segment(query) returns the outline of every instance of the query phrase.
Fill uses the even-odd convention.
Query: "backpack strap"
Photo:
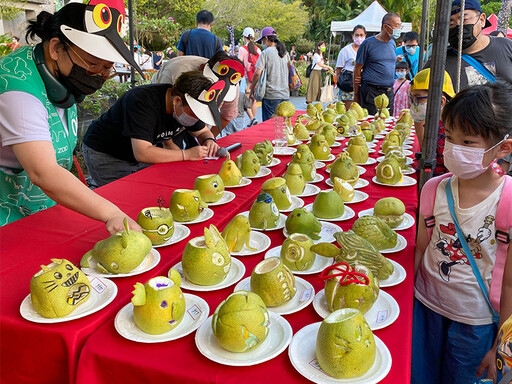
[[[432,234],[433,229],[435,225],[435,218],[433,215],[433,211],[434,207],[437,188],[440,182],[444,179],[453,175],[451,173],[447,173],[442,175],[432,178],[427,181],[422,188],[421,192],[420,201],[420,205],[419,209],[420,213],[424,218],[427,231],[428,240],[430,241]]]
[[[188,43],[190,32],[190,30],[187,30],[183,32],[182,38],[182,42],[184,46],[185,52],[184,50],[184,54],[186,54],[186,48]]]
[[[496,310],[500,310],[500,302],[503,277],[508,250],[511,241],[509,232],[512,227],[512,215],[510,214],[512,211],[512,177],[505,175],[504,185],[498,206],[495,219],[496,238],[498,246],[495,263],[492,273],[492,277],[489,295],[491,303]]]

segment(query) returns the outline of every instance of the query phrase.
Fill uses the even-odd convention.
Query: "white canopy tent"
[[[362,25],[366,28],[367,32],[380,32],[381,28],[382,18],[387,12],[379,3],[377,0],[375,0],[372,4],[365,9],[362,13],[353,19],[345,21],[331,21],[331,32],[334,37],[339,32],[351,32],[356,25]],[[412,23],[402,22],[402,32],[408,32],[412,30]]]

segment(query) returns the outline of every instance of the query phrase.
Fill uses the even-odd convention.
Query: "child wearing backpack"
[[[439,383],[460,384],[473,383],[487,370],[487,377],[496,377],[496,326],[512,315],[512,247],[510,241],[512,234],[512,178],[506,175],[495,162],[512,152],[512,118],[512,85],[503,81],[471,87],[457,94],[442,110],[446,136],[444,152],[444,164],[451,173],[430,179],[422,188],[415,254],[415,277],[412,355],[412,383]]]
[[[247,88],[251,89],[252,85],[253,76],[256,69],[256,63],[262,51],[254,44],[254,37],[255,33],[253,29],[249,27],[246,27],[243,32],[243,38],[246,45],[239,48],[238,58],[244,63]],[[258,122],[255,117],[256,116],[257,108],[256,100],[252,98],[251,109],[252,115],[254,116],[250,121],[248,127],[257,124]]]

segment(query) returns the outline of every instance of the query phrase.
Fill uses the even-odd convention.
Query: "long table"
[[[194,339],[195,333],[174,341],[154,344],[137,343],[122,338],[114,329],[114,319],[119,310],[130,301],[134,283],[144,283],[154,276],[167,275],[168,269],[181,260],[181,254],[188,240],[202,235],[204,226],[214,224],[220,231],[237,213],[249,210],[266,178],[283,175],[291,156],[280,157],[281,163],[271,169],[272,175],[259,179],[252,179],[250,186],[234,189],[236,197],[230,204],[213,207],[214,215],[207,223],[190,225],[191,234],[185,241],[158,249],[162,260],[154,269],[136,276],[112,279],[117,285],[118,293],[113,302],[100,311],[81,319],[55,324],[36,324],[23,319],[20,314],[20,304],[29,293],[30,278],[38,271],[41,264],[48,264],[51,258],[65,258],[77,264],[84,253],[93,247],[98,240],[108,237],[103,225],[60,206],[54,207],[6,226],[0,229],[0,368],[2,383],[70,383],[155,382],[160,379],[186,383],[214,382],[218,383],[276,381],[291,383],[309,382],[291,366],[287,350],[271,360],[254,366],[244,367],[231,367],[210,361],[197,350]],[[162,195],[168,204],[172,191],[178,188],[192,188],[196,176],[219,172],[222,160],[197,162],[187,162],[155,165],[96,190],[99,194],[112,201],[134,219],[142,208],[156,205],[158,197]],[[410,360],[412,315],[413,269],[415,226],[402,232],[408,243],[404,250],[387,256],[401,264],[407,272],[407,277],[400,285],[383,289],[394,297],[400,306],[400,315],[392,325],[374,332],[382,340],[391,352],[393,364],[383,383],[405,383],[410,381]],[[380,186],[371,182],[363,191],[370,194],[369,200],[351,205],[356,212],[372,207],[381,197],[394,196],[403,200],[408,213],[415,216],[417,205],[417,186],[398,188]],[[219,140],[219,144],[225,146],[242,141],[242,148],[232,153],[233,158],[263,139],[273,137],[274,128],[271,120]],[[284,316],[295,333],[308,324],[322,320],[310,305],[299,312]],[[217,291],[201,292],[183,291],[201,296],[208,303],[211,315],[220,302],[233,292],[234,285]],[[254,266],[264,258],[262,254],[238,257],[246,267],[245,277],[249,276]],[[265,232],[271,239],[273,247],[281,244],[285,237],[281,231]],[[316,293],[324,287],[318,279],[318,275],[302,276],[312,284]],[[351,229],[354,219],[336,223],[344,230]],[[373,164],[361,178],[371,180],[375,173]],[[306,204],[313,202],[314,197],[303,198]],[[325,167],[318,172],[328,179]],[[323,181],[318,184],[323,190],[329,188]],[[334,154],[340,153],[342,147],[333,149]]]

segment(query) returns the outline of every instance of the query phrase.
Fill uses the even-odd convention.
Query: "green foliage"
[[[157,19],[147,16],[143,16],[138,18],[139,32],[139,39],[143,46],[152,51],[162,51],[178,42],[183,29],[172,17],[169,17],[161,19]]]
[[[24,12],[23,7],[26,3],[26,0],[19,1],[5,0],[1,0],[0,3],[1,4],[0,9],[0,20],[7,20],[5,21],[15,20],[18,16]]]
[[[6,45],[0,45],[0,57],[1,57],[5,56],[11,53],[12,51],[11,47],[10,47]],[[12,38],[10,36],[6,35],[0,35],[0,44],[6,43],[10,43],[12,42]]]
[[[482,10],[486,15],[488,17],[494,13],[497,17],[502,7],[502,2],[500,1],[483,1],[481,7],[482,5]],[[510,15],[509,16],[509,27],[512,28],[512,14]]]
[[[195,19],[197,12],[204,8],[204,0],[139,0],[134,2],[135,14],[135,19],[140,21],[144,19],[148,20],[152,20],[156,23],[157,20],[166,20],[170,17],[172,17],[176,23],[186,29],[195,28],[196,24]]]
[[[305,54],[309,52],[314,50],[315,46],[315,42],[311,40],[304,38],[300,38],[295,41],[294,44],[298,53],[299,58],[301,54]]]
[[[305,75],[306,69],[308,65],[308,61],[299,61],[295,63],[295,67],[300,77],[302,82],[302,86],[298,89],[299,93],[299,96],[306,96],[307,92],[307,88],[309,80]]]

